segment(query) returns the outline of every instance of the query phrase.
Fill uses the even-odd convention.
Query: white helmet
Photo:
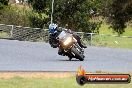
[[[57,26],[58,28],[57,24],[53,24],[55,23],[49,25],[49,33],[53,33],[57,32]]]

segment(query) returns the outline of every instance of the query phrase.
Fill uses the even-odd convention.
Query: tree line
[[[99,28],[101,25],[102,21],[92,21],[91,18],[96,17],[102,17],[106,20],[105,22],[109,23],[111,28],[120,35],[121,34],[126,31],[125,30],[127,22],[131,21],[132,19],[132,0],[55,0],[54,5],[53,22],[58,24],[59,26],[66,27],[72,29],[76,31],[89,32],[94,32],[99,33]],[[30,14],[29,19],[31,22],[31,26],[38,27],[44,27],[44,24],[50,23],[51,8],[51,4],[52,0],[28,0],[28,5],[32,7],[33,11],[34,12],[38,14],[38,17],[31,15]],[[0,0],[0,9],[2,9],[6,6],[8,5],[8,0]],[[46,18],[44,15],[44,14],[47,16]]]

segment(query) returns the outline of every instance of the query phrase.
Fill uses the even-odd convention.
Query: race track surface
[[[88,72],[102,71],[117,72],[132,72],[132,50],[124,49],[118,49],[102,47],[94,47],[88,46],[87,50],[86,48],[85,51],[85,56],[86,56],[84,61],[81,61],[74,59],[72,61],[68,61],[68,58],[63,56],[59,56],[57,53],[57,51],[58,49],[51,48],[49,44],[48,43],[38,42],[37,43],[33,42],[20,41],[12,40],[5,40],[1,39],[0,42],[0,71],[77,71],[77,68],[81,65],[82,65],[84,69]]]

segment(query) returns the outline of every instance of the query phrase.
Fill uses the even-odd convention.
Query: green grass
[[[92,41],[91,43],[88,39],[87,41],[87,38],[83,39],[84,44],[89,45],[92,43],[92,46],[99,46],[108,47],[117,48],[132,49],[132,38],[122,37],[109,36],[103,35],[95,35],[92,37]]]
[[[109,25],[103,24],[102,24],[99,30],[100,30],[99,33],[102,34],[109,34],[113,35],[113,30],[111,29],[109,29]]]
[[[114,31],[110,28],[109,30],[109,25],[108,25],[104,23],[104,24],[101,25],[99,34],[101,35],[94,35],[92,41],[92,45],[97,46],[111,47],[116,48],[123,48],[132,49],[132,38],[126,38],[128,37],[125,38],[121,36],[132,36],[132,27],[130,27],[130,26],[126,28],[124,33],[119,37],[111,36],[106,36],[109,35],[119,35],[115,32],[112,32]],[[84,39],[84,41],[86,44],[90,44],[90,42],[89,42]],[[105,34],[103,35],[100,34]]]
[[[114,32],[112,28],[109,29],[109,25],[108,25],[104,23],[103,23],[100,28],[100,32],[98,33],[102,34],[106,34],[115,35],[119,35],[115,32]],[[132,36],[132,27],[130,26],[128,26],[125,30],[125,32],[120,36]]]
[[[125,48],[132,49],[132,38],[116,37],[112,36],[107,36],[101,35],[103,36],[97,35],[96,34],[93,38],[92,44],[96,46],[104,46],[108,47],[121,48]]]
[[[27,78],[13,77],[15,78],[7,79],[0,79],[0,88],[132,88],[132,83],[128,84],[86,84],[83,86],[78,85],[76,82],[75,77],[63,78]]]
[[[4,32],[0,32],[0,38],[9,38],[10,37],[8,33]]]
[[[128,27],[125,29],[126,33],[125,31],[123,35],[126,36],[132,36],[132,27]]]

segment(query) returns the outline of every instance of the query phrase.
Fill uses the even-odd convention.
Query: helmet
[[[53,23],[54,24],[50,24],[49,27],[49,33],[56,33],[57,31],[57,25]]]

